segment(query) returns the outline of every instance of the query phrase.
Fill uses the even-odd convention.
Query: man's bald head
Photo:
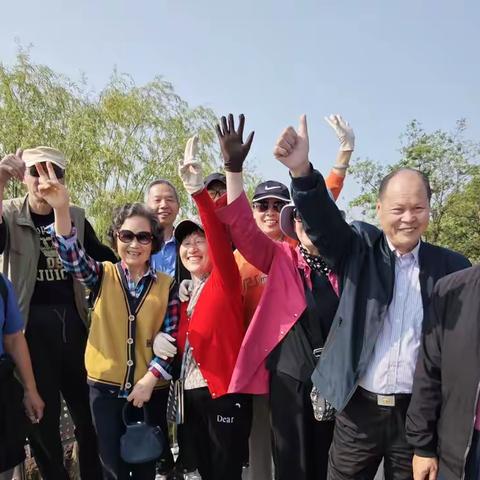
[[[429,180],[427,176],[421,171],[413,168],[405,167],[391,172],[382,179],[379,189],[378,194],[378,198],[381,200],[384,195],[387,188],[391,180],[399,175],[408,177],[412,178],[412,175],[417,175],[424,185],[426,194],[429,202],[430,202],[432,194]]]

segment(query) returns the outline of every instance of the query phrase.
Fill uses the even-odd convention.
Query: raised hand
[[[56,175],[53,167],[50,162],[46,162],[47,169],[45,170],[44,166],[40,163],[35,164],[39,176],[38,193],[53,209],[58,210],[67,209],[69,205],[69,196],[68,191],[64,184],[60,182]]]
[[[352,152],[354,150],[355,142],[355,137],[354,132],[352,128],[347,121],[346,121],[338,114],[334,115],[331,115],[327,117],[324,117],[325,121],[332,127],[336,134],[340,142],[340,151],[348,151]]]
[[[198,149],[198,136],[196,134],[187,141],[184,154],[184,158],[179,160],[179,165],[178,167],[179,175],[183,183],[185,190],[191,195],[204,188],[203,179],[202,166],[197,157]]]
[[[273,152],[275,157],[288,168],[294,177],[306,175],[310,170],[308,155],[309,151],[309,142],[306,115],[301,115],[298,132],[291,126],[285,129],[277,140]]]
[[[9,154],[4,157],[0,162],[0,182],[7,183],[11,178],[15,178],[19,180],[23,180],[25,172],[25,164],[22,158],[23,151],[18,148],[15,154]]]
[[[221,126],[217,124],[216,129],[220,144],[222,155],[224,159],[224,167],[227,172],[241,172],[243,168],[243,164],[247,156],[253,142],[254,132],[251,132],[244,143],[243,141],[243,137],[245,118],[242,113],[239,117],[238,129],[235,131],[234,119],[232,114],[228,114],[228,124],[225,116],[221,116]]]

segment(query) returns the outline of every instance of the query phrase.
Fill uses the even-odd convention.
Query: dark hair
[[[146,187],[144,198],[145,204],[148,200],[148,197],[152,188],[157,185],[166,185],[171,188],[178,204],[180,204],[179,196],[175,187],[171,182],[165,179],[158,179],[153,181]]]
[[[157,253],[162,248],[164,240],[163,229],[158,220],[156,214],[143,204],[138,202],[134,203],[128,203],[115,209],[113,215],[113,220],[107,234],[112,247],[116,252],[117,250],[116,246],[117,240],[116,233],[118,232],[125,221],[129,218],[136,216],[144,218],[148,220],[150,224],[152,236],[152,254]]]
[[[380,200],[383,196],[390,180],[400,173],[404,171],[409,171],[417,174],[423,182],[427,193],[428,201],[430,202],[432,194],[430,183],[428,178],[426,174],[419,170],[413,168],[407,167],[402,168],[398,169],[391,172],[382,179],[379,187],[378,196]]]

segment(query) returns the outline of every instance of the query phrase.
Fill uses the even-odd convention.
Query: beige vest
[[[39,237],[31,218],[27,196],[3,201],[3,220],[7,227],[5,248],[0,258],[0,271],[12,281],[24,321],[26,326],[29,315],[30,302],[35,287],[40,250]],[[76,308],[86,325],[88,317],[87,313],[86,292],[82,284],[74,279],[73,284]],[[84,210],[75,206],[70,206],[71,217],[76,228],[79,240],[83,243],[84,236],[85,214]]]

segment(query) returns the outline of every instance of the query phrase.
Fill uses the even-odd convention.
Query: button
[[[263,349],[266,351],[264,352],[268,352],[268,348]]]
[[[197,366],[200,367],[200,363],[197,363]]]
[[[130,323],[131,322],[135,320],[135,316],[133,315],[129,315],[128,320],[129,318]]]
[[[125,385],[126,390],[127,389],[131,388],[132,384],[131,386],[131,383],[127,382]]]
[[[204,380],[207,385],[208,383],[208,382],[205,378]]]
[[[293,316],[296,318],[297,316],[298,318],[298,314],[295,313]]]
[[[133,338],[128,338],[127,340],[127,344],[131,345],[132,343],[133,345]]]
[[[133,361],[132,360],[128,360],[127,362],[127,366],[129,366],[129,367],[133,365]]]
[[[190,347],[190,350],[193,351],[195,349],[192,347]]]
[[[284,333],[283,329],[282,331],[281,329],[280,334],[283,335]]]
[[[216,393],[212,393],[212,397],[216,397]]]

